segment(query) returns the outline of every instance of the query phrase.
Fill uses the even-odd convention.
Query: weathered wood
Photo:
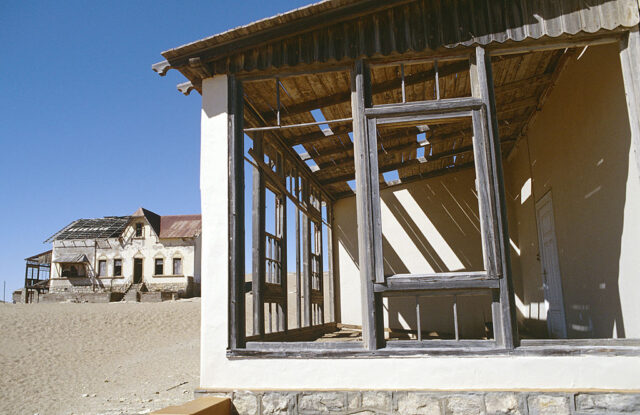
[[[282,343],[277,343],[281,341],[287,341],[283,344],[297,346],[301,344],[313,343],[314,344],[321,345],[325,342],[319,343],[312,342],[316,339],[325,334],[334,332],[338,330],[336,323],[328,323],[320,326],[290,329],[287,333],[281,332],[268,333],[264,337],[254,336],[247,337],[247,349],[256,349],[267,344],[269,344],[263,348],[268,348],[272,345],[282,349]],[[294,344],[289,342],[297,342]]]
[[[637,26],[630,30],[620,43],[620,58],[628,112],[632,140],[632,146],[635,156],[637,171],[640,178],[640,34],[639,27]]]
[[[227,357],[231,359],[254,358],[285,359],[311,359],[360,358],[364,359],[379,358],[387,358],[403,356],[458,357],[472,358],[477,357],[504,356],[613,356],[640,356],[640,347],[621,345],[578,346],[570,345],[524,346],[511,350],[502,349],[494,342],[490,340],[479,340],[474,344],[472,340],[457,341],[437,340],[425,340],[421,342],[405,341],[389,341],[384,349],[373,350],[366,350],[358,347],[358,342],[347,342],[354,347],[343,348],[333,347],[320,348],[311,350],[293,343],[280,343],[280,351],[271,350],[267,351],[239,349],[232,349],[227,352]]]
[[[453,112],[471,111],[480,108],[483,103],[480,99],[471,97],[465,98],[455,98],[443,99],[435,101],[428,101],[414,102],[402,104],[389,104],[379,105],[365,109],[365,115],[370,118],[399,117],[406,115],[422,115],[435,114],[441,117],[448,113]]]
[[[334,259],[333,228],[334,223],[333,218],[333,205],[331,202],[327,202],[326,206],[328,227],[327,225],[327,241],[328,269],[328,273],[327,296],[329,300],[329,308],[328,312],[329,316],[329,322],[336,322],[336,305],[338,301],[336,294],[335,286],[339,284],[335,279],[337,275],[334,271]]]
[[[300,251],[301,247],[300,234],[300,217],[301,213],[299,209],[296,209],[295,215],[296,215],[295,225],[296,241],[296,310],[297,328],[302,328],[302,315],[301,300],[302,296],[301,287],[301,262]],[[295,194],[296,198],[300,198],[299,178],[296,171],[295,178]]]
[[[311,233],[310,224],[311,224],[310,219],[307,215],[303,215],[302,220],[302,252],[303,262],[302,267],[303,271],[302,275],[303,311],[303,326],[312,326],[312,303],[311,299],[312,283]],[[309,193],[308,184],[304,181],[302,191],[304,203],[308,205]]]
[[[289,37],[295,34],[307,32],[325,26],[329,23],[334,24],[378,11],[410,2],[412,0],[393,0],[382,2],[375,0],[365,0],[339,8],[317,13],[305,19],[297,19],[242,37],[231,42],[227,42],[199,50],[193,54],[186,54],[178,58],[168,59],[173,68],[180,68],[188,63],[189,58],[196,56],[200,57],[204,61],[212,59],[219,59],[224,56],[250,49],[262,45]]]
[[[499,44],[495,46],[488,46],[484,48],[491,53],[492,56],[507,56],[516,54],[520,54],[532,52],[538,52],[563,49],[610,44],[619,42],[619,36],[609,36],[595,35],[595,37],[591,36],[585,39],[570,40],[562,39],[550,39],[542,42],[538,41],[522,46],[518,45],[505,47]]]
[[[496,213],[495,221],[498,252],[496,252],[502,278],[500,280],[500,298],[502,331],[501,336],[496,335],[496,339],[505,349],[513,349],[518,343],[517,325],[514,301],[514,294],[509,251],[509,240],[503,172],[495,102],[491,61],[489,53],[482,47],[476,47],[475,63],[477,68],[477,79],[479,92],[487,113],[489,135],[490,175],[494,199],[493,202]]]
[[[317,220],[321,220],[320,212],[314,207],[310,205],[304,205],[293,195],[287,190],[286,185],[281,177],[280,177],[263,161],[256,155],[254,149],[250,149],[248,152],[250,156],[254,159],[255,164],[262,170],[266,177],[265,185],[272,185],[276,188],[275,193],[280,192],[290,199],[298,208],[300,210],[307,215]]]
[[[417,165],[424,163],[431,162],[444,158],[458,155],[474,151],[473,145],[462,147],[416,158],[410,160],[406,160],[389,164],[381,164],[379,167],[379,173],[391,171],[401,168]],[[411,143],[409,144],[403,144],[399,146],[383,150],[378,150],[378,154],[382,155],[399,153],[411,150],[421,146],[417,143]],[[351,180],[355,177],[355,173],[351,174],[347,174],[335,177],[325,180],[321,180],[321,183],[328,185]],[[337,164],[332,167],[320,171],[325,172],[337,169],[342,169],[352,167],[353,161],[349,160],[341,164]],[[514,139],[509,139],[502,142],[512,142]]]
[[[245,347],[245,302],[243,289],[245,282],[244,217],[244,164],[243,160],[244,148],[242,90],[242,84],[229,74],[228,81],[228,157],[229,181],[228,188],[229,198],[228,202],[229,242],[228,248],[229,252],[229,337],[228,342],[231,349]]]
[[[497,260],[498,253],[497,253],[495,220],[496,212],[493,201],[491,184],[492,182],[490,176],[492,172],[489,165],[490,161],[489,146],[489,132],[485,121],[486,115],[486,111],[476,111],[473,116],[474,134],[473,141],[476,178],[479,210],[478,213],[480,225],[484,268],[490,276],[495,277],[499,275]]]
[[[288,273],[287,250],[287,198],[285,195],[279,195],[280,207],[279,211],[280,231],[281,242],[280,249],[280,270],[281,290],[284,300],[280,304],[280,321],[281,329],[287,333],[289,325],[288,318]],[[281,172],[282,176],[285,175],[284,171]]]
[[[286,154],[286,158],[291,161],[298,171],[301,176],[310,181],[318,187],[325,197],[329,200],[333,200],[332,196],[324,190],[312,173],[308,165],[302,161],[295,150],[290,146],[286,142],[276,131],[268,131],[271,144],[284,154]],[[251,104],[251,103],[245,100],[245,105],[249,111],[248,112],[254,117],[265,125],[266,123],[260,116],[256,109]]]
[[[489,289],[498,288],[500,280],[494,279],[460,279],[442,280],[417,279],[413,281],[401,281],[397,282],[387,279],[387,284],[375,284],[374,289],[375,293],[404,292],[430,291],[449,290],[461,290],[480,289],[484,290]]]
[[[340,104],[348,103],[350,99],[350,92],[340,92],[325,97],[315,98],[306,102],[301,102],[288,107],[284,115],[289,116],[297,115],[317,109]],[[404,78],[404,82],[405,86],[410,86],[426,82],[432,80],[435,75],[434,69],[422,72],[419,72]],[[372,94],[377,94],[399,89],[402,85],[403,79],[394,79],[376,85],[372,85]],[[463,71],[468,70],[468,62],[461,61],[453,63],[445,66],[440,69],[440,74],[445,76],[455,74]],[[261,114],[264,119],[268,121],[272,121],[277,117],[271,112],[265,112]]]
[[[264,336],[265,332],[264,300],[265,282],[265,183],[263,169],[253,169],[253,180],[252,195],[253,199],[252,212],[252,284],[253,306],[253,335]],[[262,133],[254,134],[253,143],[253,157],[258,161],[264,160],[263,139]]]
[[[379,200],[377,158],[377,145],[373,136],[374,146],[370,149],[371,141],[368,131],[365,109],[371,103],[369,71],[365,64],[362,60],[357,60],[351,78],[351,86],[354,139],[354,152],[356,176],[356,197],[360,275],[362,300],[363,340],[365,349],[372,350],[382,347],[384,343],[384,332],[378,330],[379,322],[382,318],[377,302],[381,302],[380,298],[374,294],[373,281],[383,279],[383,275],[377,278],[376,255],[382,255],[381,239],[376,240],[374,233],[376,227],[380,228],[380,223],[374,223],[374,216],[380,217],[379,204],[377,216],[373,213],[374,208],[373,199]]]
[[[280,130],[301,128],[305,127],[322,125],[329,124],[339,124],[348,123],[352,121],[350,117],[348,118],[344,118],[333,120],[329,120],[317,122],[299,123],[295,124],[283,125],[260,127],[246,128],[244,133],[253,132],[258,132]]]

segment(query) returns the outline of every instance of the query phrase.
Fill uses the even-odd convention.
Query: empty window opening
[[[122,259],[114,259],[113,270],[114,268],[113,275],[116,276],[122,276]]]
[[[107,275],[107,261],[105,260],[99,260],[98,265],[98,276],[102,277]]]
[[[139,222],[135,224],[135,237],[143,237],[143,224]]]
[[[181,275],[183,274],[182,265],[182,258],[173,258],[173,269],[172,274],[175,275]]]
[[[154,275],[164,275],[164,259],[162,258],[156,258],[155,261]]]

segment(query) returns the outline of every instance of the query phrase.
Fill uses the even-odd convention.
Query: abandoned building
[[[52,250],[44,252],[25,258],[25,277],[23,289],[14,291],[12,297],[13,303],[26,303],[39,302],[40,296],[47,293],[49,288],[49,284]]]
[[[151,67],[161,75],[175,68],[189,81],[177,86],[185,95],[195,90],[202,95],[201,147],[202,247],[202,324],[200,392],[230,396],[240,413],[315,413],[325,411],[340,413],[603,413],[613,404],[620,412],[640,411],[640,396],[621,393],[640,389],[640,120],[640,66],[639,5],[638,0],[513,0],[401,0],[397,1],[327,0],[162,52],[164,60]]]
[[[130,216],[108,217],[93,219],[80,219],[71,223],[50,237],[46,242],[52,242],[52,263],[49,284],[50,296],[64,298],[66,294],[72,295],[92,293],[112,294],[107,300],[120,300],[124,294],[127,299],[138,300],[141,292],[161,292],[178,296],[199,295],[200,276],[201,215],[176,215],[162,216],[141,207]]]

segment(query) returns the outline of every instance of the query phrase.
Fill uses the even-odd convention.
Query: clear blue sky
[[[178,72],[170,71],[164,79],[150,70],[151,64],[162,60],[161,51],[310,3],[304,0],[238,1],[116,1],[112,2],[3,0],[0,4],[0,177],[0,282],[7,281],[7,297],[23,284],[25,257],[51,248],[42,241],[74,219],[131,214],[141,205],[160,214],[200,213],[199,178],[200,94],[183,97],[174,86],[184,80]]]

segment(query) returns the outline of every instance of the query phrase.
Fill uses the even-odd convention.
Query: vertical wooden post
[[[260,168],[253,168],[253,180],[252,195],[253,199],[252,212],[252,286],[253,308],[253,335],[263,336],[265,332],[264,299],[265,275],[265,184],[264,174]],[[253,150],[256,156],[259,160],[264,161],[263,134],[258,132],[253,136]]]
[[[304,326],[312,326],[312,303],[311,299],[312,283],[312,269],[311,246],[311,241],[310,218],[305,214],[302,215],[302,227],[303,275],[302,286],[303,300],[303,322]],[[309,185],[305,180],[302,187],[303,201],[302,200],[304,206],[309,206]]]
[[[368,133],[367,119],[364,113],[364,108],[370,105],[370,82],[368,69],[362,60],[357,60],[352,72],[351,81],[351,98],[353,125],[355,174],[356,180],[356,197],[360,275],[361,282],[363,343],[365,348],[371,350],[383,347],[384,341],[384,333],[382,319],[382,300],[380,295],[374,293],[373,281],[384,281],[382,270],[382,244],[381,237],[376,238],[376,230],[381,230],[376,137]]]
[[[327,221],[328,224],[327,229],[327,239],[328,243],[327,245],[328,265],[327,294],[329,305],[328,314],[329,322],[336,322],[335,304],[336,306],[335,286],[333,260],[333,242],[332,238],[333,234],[332,230],[333,226],[333,207],[331,201],[326,201]]]
[[[491,260],[497,267],[496,271],[500,273],[500,323],[501,333],[496,330],[497,326],[494,321],[494,334],[497,344],[507,349],[512,349],[518,344],[517,326],[514,302],[514,295],[509,250],[509,238],[507,224],[507,215],[501,150],[499,137],[491,61],[491,57],[484,47],[478,45],[472,64],[474,84],[472,88],[476,96],[483,100],[487,123],[486,128],[488,132],[485,142],[489,174],[489,186],[492,205],[492,222],[495,242]]]
[[[318,263],[319,285],[319,289],[322,295],[323,301],[319,306],[318,310],[319,316],[319,324],[324,324],[324,281],[324,270],[323,263],[324,257],[323,242],[322,221],[316,224],[316,252],[318,256]],[[321,202],[319,202],[318,205],[320,213],[322,212]]]
[[[27,304],[28,302],[28,274],[29,268],[28,261],[25,266],[25,274],[23,296],[24,300],[24,304]]]
[[[300,218],[301,212],[296,206],[295,210],[296,216],[295,226],[296,238],[296,308],[297,328],[302,328],[302,314],[301,299],[302,295],[301,288],[301,267],[300,248],[301,250],[300,241]],[[295,175],[295,195],[298,201],[300,201],[300,195],[299,176],[296,170]]]
[[[287,256],[287,199],[286,195],[282,194],[281,197],[280,219],[281,223],[280,229],[281,243],[280,261],[281,269],[280,267],[281,275],[281,287],[283,299],[281,305],[281,314],[280,318],[281,330],[286,332],[288,329],[288,300],[287,281],[288,277]],[[286,174],[283,170],[283,175],[286,179]]]
[[[228,163],[229,185],[228,183],[229,247],[229,347],[232,349],[245,347],[245,312],[244,289],[245,278],[244,227],[244,150],[243,112],[244,106],[243,100],[242,83],[237,80],[230,74],[228,80]]]
[[[629,31],[628,35],[621,40],[620,47],[620,55],[625,92],[632,139],[632,147],[635,154],[636,164],[639,177],[640,177],[640,38],[639,25]]]

